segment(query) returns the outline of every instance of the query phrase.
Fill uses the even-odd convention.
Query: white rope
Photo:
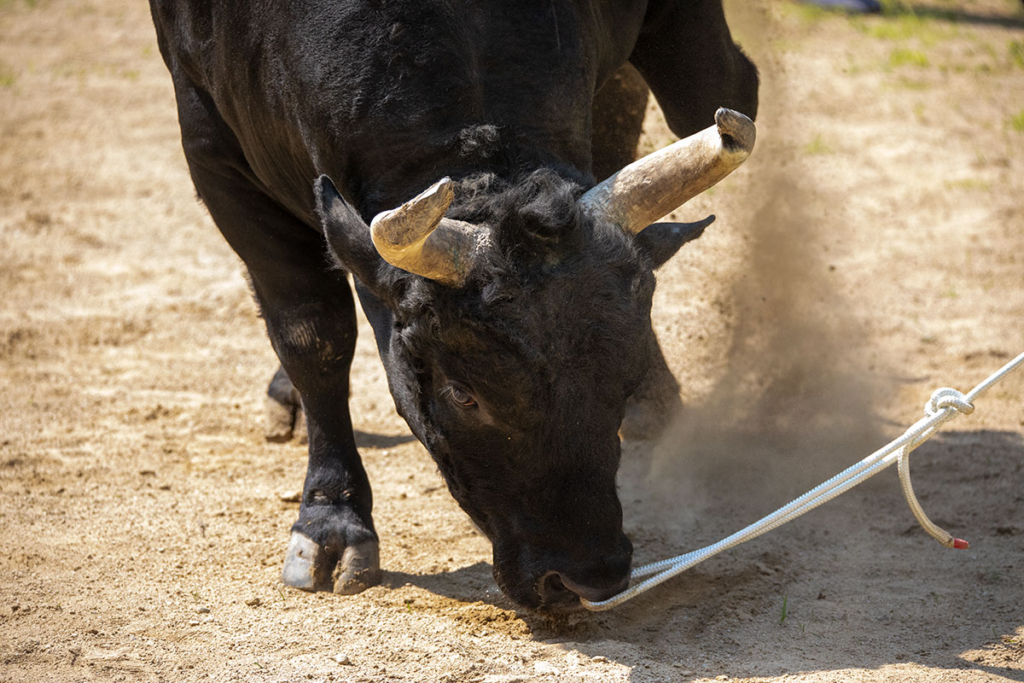
[[[895,463],[899,462],[902,489],[914,515],[927,532],[948,547],[967,548],[966,542],[954,538],[929,520],[914,495],[909,476],[909,453],[938,430],[940,425],[958,415],[973,413],[975,399],[1024,363],[1023,352],[965,395],[954,389],[942,388],[934,392],[925,407],[925,415],[897,439],[761,520],[714,544],[682,555],[636,568],[631,574],[632,579],[653,576],[606,600],[594,602],[581,599],[582,605],[592,611],[607,611],[723,551],[757,537],[818,507]]]

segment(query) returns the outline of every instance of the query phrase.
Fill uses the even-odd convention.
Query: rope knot
[[[964,394],[957,390],[952,388],[945,387],[936,390],[931,396],[925,407],[925,413],[930,417],[935,415],[947,408],[953,409],[964,415],[969,415],[975,411],[974,405],[967,400]]]

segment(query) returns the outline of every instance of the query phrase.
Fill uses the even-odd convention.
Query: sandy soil
[[[396,415],[365,323],[355,366],[353,409],[362,453],[375,486],[385,583],[353,598],[286,590],[277,579],[297,505],[281,499],[301,486],[305,460],[301,444],[266,444],[260,423],[262,390],[276,365],[236,259],[194,197],[180,149],[172,92],[143,3],[125,0],[0,0],[0,681],[704,681],[1024,681],[1024,374],[1008,380],[917,453],[914,482],[932,518],[973,543],[970,551],[946,551],[916,528],[891,471],[791,525],[718,557],[615,611],[551,619],[517,610],[494,588],[488,548],[448,495],[430,459]],[[689,408],[659,443],[626,442],[621,482],[627,525],[641,563],[689,550],[733,532],[867,454],[916,420],[929,393],[938,386],[971,387],[1024,348],[1024,17],[1017,0],[891,4],[887,17],[838,18],[782,2],[729,5],[731,22],[764,76],[758,147],[747,167],[679,213],[690,220],[716,211],[719,223],[660,271],[654,321]],[[668,135],[652,107],[644,149],[666,143]]]

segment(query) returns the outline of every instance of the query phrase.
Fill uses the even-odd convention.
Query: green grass
[[[38,0],[0,0],[0,10],[11,8],[20,5],[32,9],[36,8],[39,4]]]
[[[929,21],[941,21],[954,24],[960,21],[963,16],[960,6],[965,4],[959,0],[952,2],[946,2],[947,8],[920,5],[916,0],[880,0],[882,5],[882,12],[884,17],[894,17],[913,16]]]
[[[0,88],[12,88],[16,83],[18,79],[18,72],[3,61],[0,61]]]
[[[850,19],[852,26],[866,35],[880,40],[895,41],[917,40],[926,46],[931,46],[943,40],[955,37],[957,33],[956,26],[941,22],[937,19],[946,17],[932,13],[918,15],[911,4],[883,1],[883,14],[882,18],[855,16]]]
[[[901,76],[897,82],[897,85],[901,88],[914,91],[922,91],[927,90],[932,86],[929,82],[921,80],[908,78],[903,76]]]
[[[896,48],[890,52],[888,60],[888,68],[899,68],[905,66],[911,66],[919,68],[924,68],[929,66],[929,61],[927,55],[920,51],[907,48]]]
[[[780,53],[789,53],[797,51],[799,49],[800,45],[799,41],[790,38],[781,37],[769,39],[769,44],[773,51]]]
[[[834,150],[826,143],[819,133],[811,142],[804,146],[804,150],[807,154],[814,155],[824,155],[833,154]]]
[[[898,41],[916,39],[929,46],[952,36],[954,32],[950,29],[938,26],[934,20],[923,18],[913,14],[904,14],[896,17],[884,19],[880,23],[864,24],[862,30],[871,37],[882,40]]]
[[[946,181],[944,184],[947,189],[959,189],[968,190],[987,191],[991,190],[991,184],[987,181],[975,178],[964,178],[962,179]]]
[[[907,0],[880,0],[882,7],[883,15],[888,16],[911,13],[913,13],[913,5]]]
[[[1020,112],[1013,116],[1009,118],[1009,124],[1012,129],[1018,132],[1024,133],[1024,110],[1021,110]]]
[[[1018,40],[1011,40],[1008,44],[1007,49],[1011,63],[1020,68],[1024,69],[1024,41]]]
[[[784,3],[781,5],[784,12],[791,13],[803,21],[813,23],[835,15],[835,13],[815,5],[796,2],[794,3]]]

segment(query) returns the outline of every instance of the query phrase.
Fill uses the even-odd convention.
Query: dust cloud
[[[788,502],[780,496],[798,494],[862,458],[884,443],[873,402],[879,389],[877,376],[867,371],[863,351],[871,341],[858,320],[850,315],[850,303],[835,287],[822,238],[843,226],[828,226],[828,198],[818,195],[812,175],[793,152],[794,141],[800,138],[799,124],[788,112],[785,84],[763,76],[780,72],[764,64],[762,57],[770,52],[755,45],[747,50],[762,62],[761,109],[758,118],[759,140],[749,163],[749,189],[738,201],[749,207],[735,227],[747,237],[745,253],[731,283],[723,288],[731,302],[730,338],[717,341],[729,345],[724,371],[707,393],[688,398],[686,406],[655,447],[648,482],[653,492],[687,499],[691,506],[699,506],[704,492],[727,489],[746,500]],[[761,10],[736,4],[738,16],[729,16],[741,36],[746,25],[757,25]]]
[[[812,485],[823,475],[851,464],[882,444],[873,406],[878,381],[859,368],[858,353],[869,341],[853,319],[846,316],[847,306],[823,275],[829,270],[814,247],[814,221],[802,211],[805,197],[790,175],[782,173],[752,189],[752,195],[765,197],[745,231],[751,236],[749,259],[731,287],[735,314],[725,371],[707,395],[692,398],[656,446],[650,481],[676,487],[683,478],[701,482],[720,477],[747,490],[773,494],[780,489],[790,490],[789,480]]]

